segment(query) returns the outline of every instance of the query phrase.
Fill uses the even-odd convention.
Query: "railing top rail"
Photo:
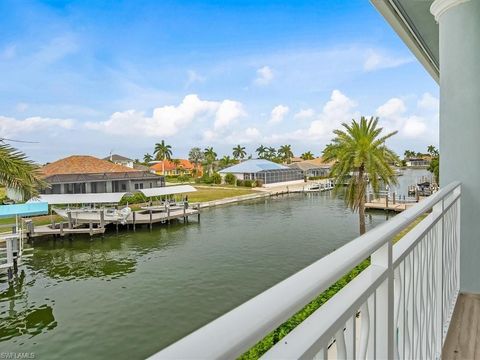
[[[403,230],[422,214],[431,209],[460,186],[460,182],[453,182],[409,209],[396,216],[391,220],[378,226],[300,271],[201,328],[151,357],[153,359],[184,358],[205,358],[212,359],[237,357],[278,326],[354,267],[369,256]]]

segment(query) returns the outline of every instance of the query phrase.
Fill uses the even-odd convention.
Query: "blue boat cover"
[[[0,206],[0,218],[9,218],[17,216],[28,216],[41,215],[48,214],[48,203],[44,202],[34,202],[36,203],[31,203],[8,205],[4,205]]]

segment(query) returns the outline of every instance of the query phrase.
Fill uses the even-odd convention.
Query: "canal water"
[[[192,220],[189,224],[179,224],[127,232],[111,233],[102,238],[76,238],[72,240],[44,240],[35,242],[33,256],[28,259],[12,285],[0,281],[0,352],[34,353],[36,359],[93,359],[97,358],[140,359],[152,354],[336,249],[358,235],[358,215],[346,209],[342,200],[333,198],[328,193],[303,195],[294,195],[214,208],[202,212],[200,223]],[[385,212],[368,214],[367,225],[371,228],[386,220]]]

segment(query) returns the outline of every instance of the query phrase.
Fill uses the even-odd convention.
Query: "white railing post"
[[[394,274],[392,262],[392,240],[390,240],[371,255],[371,265],[381,267],[387,270],[387,277],[380,286],[376,290],[376,297],[374,313],[375,313],[375,329],[374,333],[376,337],[374,341],[375,346],[374,353],[374,358],[379,359],[394,359],[394,332],[395,328],[394,319]]]
[[[436,299],[435,320],[434,325],[435,323],[434,333],[431,338],[435,340],[434,348],[435,354],[435,358],[439,359],[441,358],[441,354],[443,342],[443,334],[444,320],[443,316],[444,308],[444,265],[445,227],[445,204],[443,199],[433,207],[432,212],[440,215],[440,219],[437,224],[438,228],[434,236],[436,235],[435,244],[430,244],[430,246],[436,246],[435,253],[436,264],[435,273],[435,295]]]

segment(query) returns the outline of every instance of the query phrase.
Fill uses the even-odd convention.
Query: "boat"
[[[101,221],[101,213],[103,213],[103,218],[104,224],[113,223],[117,222],[122,224],[126,224],[128,216],[133,212],[129,207],[125,207],[121,209],[109,208],[88,208],[52,208],[53,211],[64,219],[69,221],[69,213],[72,221],[77,224],[100,223]]]

